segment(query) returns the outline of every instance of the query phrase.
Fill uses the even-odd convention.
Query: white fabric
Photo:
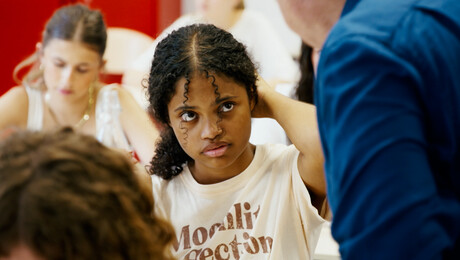
[[[228,180],[216,184],[202,185],[196,182],[187,167],[179,175],[168,181],[152,175],[156,213],[172,222],[177,237],[172,250],[177,259],[203,259],[212,255],[216,259],[312,259],[313,255],[324,221],[311,204],[309,193],[299,174],[297,167],[298,150],[293,146],[267,144],[257,146],[254,158],[248,168],[238,175]]]
[[[95,111],[96,125],[96,138],[102,143],[109,147],[123,149],[129,151],[133,150],[124,132],[120,119],[120,114],[122,110],[119,98],[116,84],[110,84],[112,85],[107,85],[101,88],[98,94]]]
[[[277,143],[289,145],[291,142],[287,136],[284,130],[274,119],[268,118],[251,118],[251,130],[250,143],[255,144],[273,143]],[[293,98],[291,94],[295,89],[296,85],[292,83],[285,83],[281,84],[278,84],[275,89],[278,92],[288,97]]]
[[[253,60],[259,67],[259,72],[262,78],[267,80],[276,79],[291,82],[297,82],[299,78],[299,67],[284,45],[274,29],[268,20],[263,15],[253,11],[248,10],[244,10],[238,22],[229,30],[236,39],[246,45],[249,54],[253,56]]]
[[[29,109],[28,110],[27,129],[32,130],[39,131],[43,129],[43,119],[44,115],[45,103],[43,97],[43,92],[37,89],[29,87],[25,87],[26,91],[28,95],[29,104],[28,105]],[[111,91],[114,89],[114,85],[107,85],[102,87],[99,93],[96,103],[96,118],[98,118],[98,114],[102,109],[104,102],[102,102],[102,93],[107,91]],[[101,128],[104,126],[97,122],[96,123],[96,133],[99,133]],[[113,105],[110,109],[116,109]],[[118,94],[116,97],[118,98]]]
[[[28,96],[28,111],[27,128],[28,130],[37,131],[41,130],[43,127],[44,101],[43,103],[42,91],[39,90],[28,86],[25,86],[26,91]]]
[[[104,60],[106,60],[104,68],[107,73],[121,75],[133,60],[144,51],[153,43],[154,39],[150,36],[139,31],[122,27],[107,27],[107,39],[106,48],[104,54]]]

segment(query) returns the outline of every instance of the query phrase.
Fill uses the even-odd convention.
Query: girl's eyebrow
[[[228,96],[226,97],[218,98],[215,100],[215,104],[219,104],[226,101],[233,99],[238,98],[238,96]],[[177,107],[174,111],[174,112],[188,110],[193,110],[198,108],[196,106],[192,106],[184,105],[183,106]]]
[[[54,59],[53,60],[55,61],[62,62],[66,63],[67,62],[63,59],[57,56],[52,58]],[[86,66],[90,67],[91,65],[91,64],[87,62],[83,62],[76,65],[79,66]]]
[[[185,105],[181,106],[175,109],[174,112],[179,111],[188,110],[192,110],[197,108],[196,106],[192,106]]]
[[[237,96],[228,96],[226,97],[222,97],[216,98],[215,103],[218,104],[219,104],[228,100],[235,99],[239,97]]]

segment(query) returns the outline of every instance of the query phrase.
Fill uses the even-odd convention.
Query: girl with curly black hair
[[[199,24],[184,27],[173,32],[158,44],[153,58],[148,87],[150,110],[155,119],[163,125],[162,133],[150,168],[157,211],[172,222],[177,238],[173,247],[173,254],[180,259],[194,259],[212,256],[216,259],[243,259],[254,257],[261,259],[308,259],[312,256],[323,220],[319,213],[324,214],[325,189],[322,165],[322,156],[316,122],[314,106],[287,98],[276,92],[257,76],[256,70],[243,45],[234,39],[231,34],[212,25]],[[251,129],[251,116],[275,118],[283,127],[295,145],[289,146],[278,144],[252,145],[249,141]]]

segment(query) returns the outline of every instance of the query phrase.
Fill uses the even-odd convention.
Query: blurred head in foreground
[[[8,135],[0,144],[0,259],[170,259],[167,249],[174,235],[169,223],[157,218],[153,212],[153,199],[150,191],[141,184],[134,173],[129,159],[123,154],[105,147],[92,137],[78,134],[67,127],[56,132],[47,133],[20,131]]]

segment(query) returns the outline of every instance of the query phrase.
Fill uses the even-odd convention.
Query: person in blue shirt
[[[278,0],[287,23],[309,44],[321,51],[315,86],[315,100],[324,155],[328,195],[333,215],[332,234],[340,245],[340,251],[343,259],[460,259],[460,1],[453,0]]]

